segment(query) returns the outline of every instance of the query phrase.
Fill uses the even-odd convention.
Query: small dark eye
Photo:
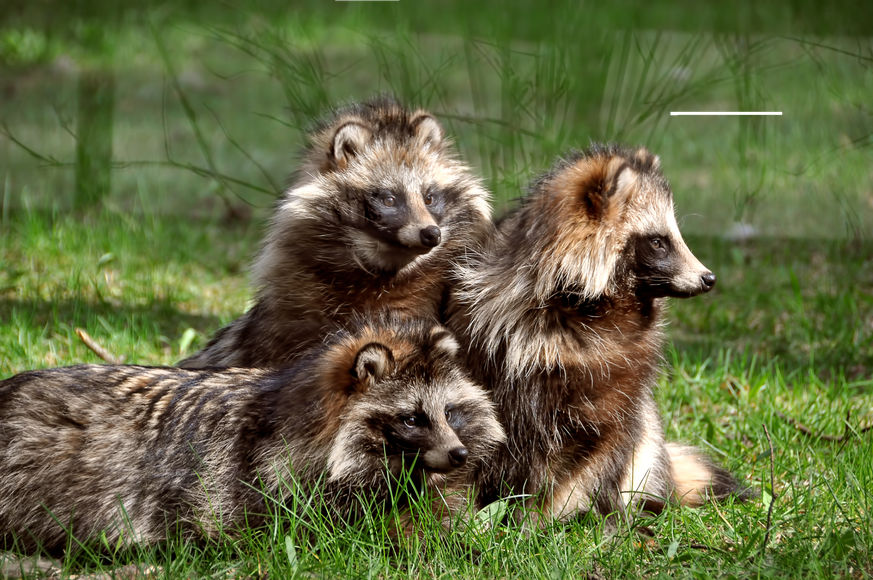
[[[434,196],[431,194],[426,194],[424,198],[424,201],[426,205],[432,205],[432,204],[434,200]]]
[[[409,417],[403,420],[404,424],[404,425],[410,428],[412,428],[416,427],[416,418],[414,417]]]
[[[662,248],[663,244],[661,240],[657,238],[655,238],[650,241],[653,247],[653,248],[658,249]]]
[[[395,199],[394,197],[389,195],[383,198],[383,204],[388,207],[393,207],[395,204]]]
[[[452,416],[452,412],[450,410],[446,410],[445,413],[445,417],[447,421],[451,421]]]

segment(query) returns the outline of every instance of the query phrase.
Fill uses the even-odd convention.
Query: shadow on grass
[[[0,312],[10,313],[10,320],[16,320],[35,327],[52,329],[52,326],[60,324],[85,328],[95,323],[104,327],[104,322],[98,319],[102,317],[113,328],[112,322],[120,322],[127,328],[139,328],[152,331],[157,335],[169,337],[190,328],[207,335],[211,334],[222,325],[219,316],[191,314],[180,310],[167,301],[154,301],[147,305],[115,304],[76,299],[52,301],[0,298]]]
[[[90,362],[101,362],[81,341],[74,330],[81,327],[101,346],[113,356],[124,357],[124,363],[151,365],[174,364],[187,353],[180,350],[182,336],[187,329],[193,329],[200,334],[200,341],[189,345],[187,354],[194,352],[222,325],[222,321],[215,315],[197,315],[181,311],[169,302],[157,301],[144,305],[126,304],[114,305],[110,303],[75,299],[53,301],[0,298],[0,335],[0,378],[37,367],[60,366]]]

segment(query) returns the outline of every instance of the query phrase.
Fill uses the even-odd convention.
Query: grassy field
[[[235,26],[190,24],[162,27],[156,36],[146,27],[121,28],[103,62],[72,43],[33,36],[15,46],[37,46],[46,56],[7,62],[3,68],[0,116],[8,138],[0,138],[3,195],[0,228],[0,379],[28,369],[101,361],[76,337],[78,327],[130,364],[171,364],[201,346],[211,333],[243,312],[250,297],[246,271],[277,191],[292,168],[302,125],[331,103],[388,89],[438,112],[469,162],[484,175],[500,209],[510,206],[530,176],[567,148],[610,138],[647,145],[662,157],[690,248],[719,278],[711,294],[671,304],[664,372],[656,391],[669,437],[701,446],[761,493],[759,498],[738,506],[730,502],[697,510],[672,509],[642,524],[654,531],[652,539],[628,530],[604,538],[595,522],[578,522],[527,535],[501,527],[440,542],[394,548],[377,525],[310,534],[303,524],[285,517],[247,537],[204,546],[175,542],[163,548],[89,557],[86,553],[62,563],[62,575],[114,570],[130,563],[158,566],[164,578],[234,577],[499,578],[776,577],[873,578],[873,431],[860,432],[873,422],[873,183],[871,147],[869,39],[814,39],[618,31],[593,37],[587,53],[571,37],[571,22],[550,42],[504,37],[366,29],[351,16],[340,22],[245,19]],[[251,187],[201,177],[183,167],[128,165],[113,173],[113,191],[99,208],[71,213],[73,143],[76,68],[108,66],[118,81],[113,154],[116,162],[158,161],[214,167]],[[783,117],[752,120],[668,117],[669,110],[751,110],[783,110]],[[729,234],[738,219],[752,226],[755,235],[736,241]],[[10,135],[43,156],[40,162],[11,140]],[[180,79],[176,85],[164,81],[168,64]],[[229,218],[222,194],[240,215]],[[179,106],[180,91],[197,116]],[[163,61],[156,45],[161,42],[171,59]],[[599,57],[597,67],[579,60]]]
[[[695,510],[672,509],[650,522],[654,540],[631,533],[604,540],[591,522],[561,526],[526,537],[513,528],[459,540],[451,546],[412,547],[397,554],[369,528],[320,533],[296,545],[297,569],[328,577],[575,577],[588,570],[609,578],[648,576],[832,576],[869,577],[873,572],[873,518],[870,511],[873,487],[873,449],[870,432],[855,436],[862,426],[873,422],[873,348],[873,300],[870,295],[873,245],[799,240],[760,240],[740,245],[710,238],[690,238],[691,249],[720,276],[716,292],[700,298],[674,302],[669,315],[671,344],[657,394],[670,437],[702,446],[764,495],[743,505],[728,504]],[[66,215],[16,214],[5,226],[0,257],[0,329],[0,377],[33,368],[101,361],[75,336],[74,328],[83,327],[100,343],[132,364],[171,364],[185,354],[183,338],[190,328],[198,334],[188,351],[197,347],[208,334],[244,309],[248,295],[243,264],[256,246],[259,228],[252,224],[227,225],[160,217],[132,220],[127,213],[104,210],[82,220]],[[161,566],[169,577],[242,576],[267,571],[276,578],[291,572],[283,537],[309,537],[297,522],[280,521],[287,530],[209,546],[175,545],[164,550],[119,554],[118,560],[82,557],[67,564],[70,573],[136,562]],[[764,549],[766,503],[769,499],[770,459],[764,424],[769,429],[774,449],[775,500],[769,545]],[[799,420],[816,434],[849,437],[836,444],[800,432],[776,413]],[[483,555],[471,560],[457,544],[478,547]]]

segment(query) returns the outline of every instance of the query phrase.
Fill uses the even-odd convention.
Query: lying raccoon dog
[[[496,237],[484,251],[460,264],[448,311],[448,326],[457,334],[474,378],[490,390],[508,438],[482,466],[477,483],[482,503],[517,494],[530,494],[529,506],[551,518],[565,519],[590,511],[605,515],[624,512],[629,505],[656,510],[665,502],[675,499],[686,505],[701,505],[706,499],[747,494],[734,477],[695,448],[665,442],[661,421],[652,393],[659,370],[663,349],[662,314],[664,297],[691,297],[711,290],[716,276],[699,262],[685,244],[675,221],[671,189],[660,170],[658,157],[645,150],[596,145],[558,161],[552,169],[534,182],[519,208],[499,223]]]
[[[293,480],[307,493],[318,493],[334,517],[348,519],[359,513],[361,496],[384,503],[408,490],[395,489],[399,480],[418,489],[457,485],[464,490],[467,471],[505,436],[488,399],[456,363],[457,341],[443,328],[430,323],[383,320],[377,323],[357,323],[352,331],[338,332],[287,369],[209,369],[194,371],[171,368],[87,365],[22,373],[0,383],[0,535],[8,549],[14,535],[21,546],[57,551],[67,544],[67,526],[79,541],[92,540],[104,532],[111,546],[121,537],[126,541],[150,543],[166,539],[168,530],[178,530],[188,537],[216,537],[221,522],[226,533],[242,525],[257,525],[268,511],[267,497],[286,498]]]
[[[302,165],[277,208],[252,269],[255,303],[249,311],[218,331],[206,347],[177,365],[188,369],[215,366],[263,367],[287,363],[336,327],[344,324],[357,313],[388,311],[412,317],[438,317],[445,295],[451,264],[470,248],[477,248],[493,229],[488,194],[467,166],[457,160],[439,122],[424,110],[410,110],[384,96],[336,109],[310,133]]]

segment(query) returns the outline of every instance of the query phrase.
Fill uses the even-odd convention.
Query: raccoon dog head
[[[427,254],[442,242],[441,224],[446,208],[446,192],[434,181],[427,183],[433,159],[442,147],[443,131],[436,118],[418,110],[405,120],[407,134],[390,138],[386,135],[377,136],[378,128],[362,119],[351,119],[335,131],[327,159],[347,197],[358,212],[352,215],[350,222],[363,236],[358,237],[359,250],[373,265],[393,269],[404,264],[419,255]]]
[[[441,125],[433,116],[422,110],[410,111],[388,97],[381,96],[364,103],[352,104],[337,110],[309,135],[310,144],[301,174],[286,194],[277,219],[297,218],[298,225],[292,228],[298,245],[301,233],[321,240],[313,252],[324,252],[319,258],[340,267],[356,265],[367,270],[395,272],[412,263],[424,263],[434,252],[471,224],[491,220],[488,196],[464,164],[455,159],[445,139]],[[325,239],[337,241],[331,246],[323,243]],[[301,230],[300,223],[309,223]]]
[[[474,384],[462,369],[457,358],[458,344],[447,330],[431,323],[408,321],[384,327],[374,325],[344,345],[340,358],[345,361],[345,377],[336,377],[349,395],[328,460],[329,480],[354,479],[356,473],[368,471],[368,466],[387,464],[394,476],[409,468],[426,475],[448,473],[482,457],[492,447],[506,438],[493,406],[483,389]]]
[[[527,202],[536,206],[533,215],[541,214],[541,220],[555,224],[542,238],[543,247],[537,248],[545,263],[537,280],[537,295],[548,296],[561,291],[574,293],[585,299],[593,299],[627,289],[650,298],[669,296],[689,297],[710,291],[716,283],[716,276],[699,262],[684,242],[675,219],[672,192],[660,169],[660,159],[643,148],[634,150],[612,145],[594,145],[585,152],[575,153],[562,160],[533,186],[535,194]]]

